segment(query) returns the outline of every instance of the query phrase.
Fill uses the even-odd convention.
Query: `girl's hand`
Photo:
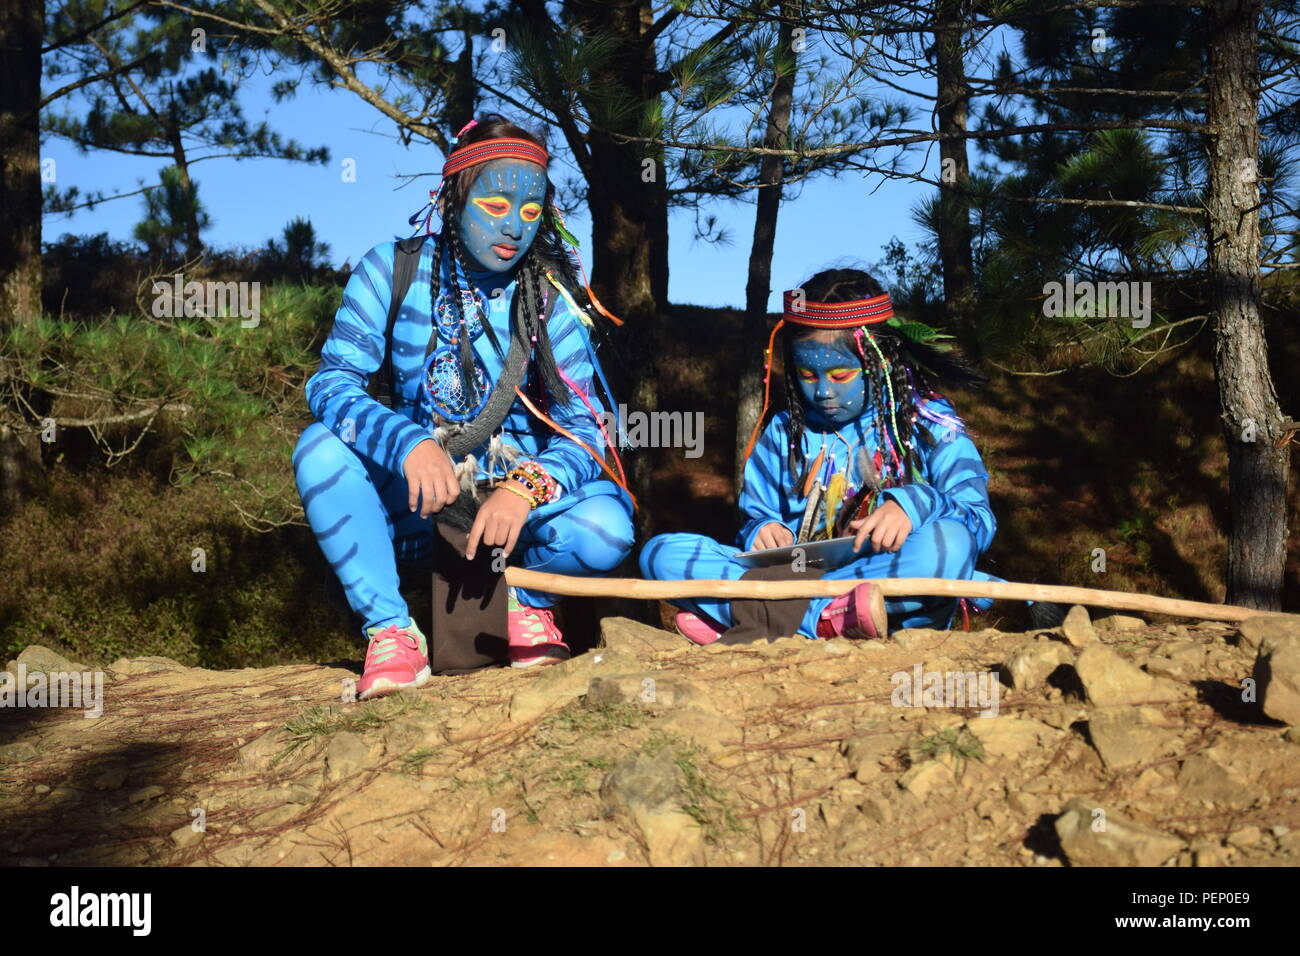
[[[520,532],[531,509],[527,499],[505,488],[498,488],[479,509],[469,534],[465,556],[466,560],[472,560],[475,556],[479,542],[492,547],[502,546],[505,557],[509,555],[516,543]],[[512,486],[527,494],[522,485],[510,481]]]
[[[425,518],[457,500],[460,493],[460,487],[451,461],[445,450],[432,439],[427,439],[420,442],[408,453],[402,467],[408,483],[408,509],[413,512],[420,506],[420,517]]]
[[[794,536],[788,527],[778,522],[770,522],[761,527],[753,543],[753,550],[763,550],[788,546],[794,544]]]
[[[855,553],[861,551],[868,536],[872,539],[872,551],[878,553],[882,551],[897,552],[912,529],[912,525],[904,510],[894,500],[888,500],[865,517],[851,521],[848,527],[856,531],[854,546]]]

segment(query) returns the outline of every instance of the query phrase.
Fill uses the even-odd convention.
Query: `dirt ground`
[[[160,658],[119,661],[108,673],[102,717],[87,720],[79,710],[4,710],[0,722],[0,864],[312,865],[457,864],[712,865],[1293,865],[1300,862],[1300,733],[1269,717],[1240,689],[1255,667],[1255,645],[1229,624],[1150,624],[1116,616],[1071,632],[901,631],[882,641],[780,639],[741,647],[695,647],[674,634],[621,618],[603,620],[601,647],[540,671],[500,669],[432,680],[428,687],[361,704],[346,701],[351,666],[295,666],[225,671],[186,668]],[[975,674],[983,699],[953,697],[967,683],[930,681],[931,674]],[[924,678],[913,693],[898,675]]]

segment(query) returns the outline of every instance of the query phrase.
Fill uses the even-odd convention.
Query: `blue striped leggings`
[[[304,431],[293,454],[296,481],[308,521],[327,560],[343,586],[351,608],[364,620],[362,633],[371,626],[405,625],[411,617],[399,590],[397,562],[428,567],[432,556],[433,521],[409,510],[407,481],[403,475],[391,473],[367,459],[317,422]],[[632,549],[633,535],[630,500],[621,488],[609,481],[594,481],[566,491],[559,499],[531,511],[511,558],[528,569],[583,576],[596,576],[615,569]],[[518,589],[519,600],[526,605],[545,608],[560,600],[557,595]]]
[[[973,569],[978,555],[973,537],[964,525],[952,519],[939,519],[908,535],[898,552],[871,553],[869,543],[866,555],[839,569],[823,574],[823,579],[840,580],[857,578],[920,577],[998,580]],[[639,559],[643,577],[660,580],[739,579],[747,569],[732,559],[740,550],[699,534],[679,533],[658,535],[645,544]],[[955,599],[931,597],[886,599],[890,628],[916,627],[947,628],[958,605]],[[709,616],[725,626],[733,625],[729,601],[691,598],[671,602],[680,608]],[[815,637],[817,619],[833,598],[813,599],[798,632],[807,637]],[[970,603],[986,610],[992,600],[982,599]]]

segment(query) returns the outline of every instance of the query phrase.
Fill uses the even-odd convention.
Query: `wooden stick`
[[[1106,607],[1199,619],[1233,622],[1280,612],[1130,593],[1078,587],[934,578],[889,578],[872,580],[886,597],[911,596],[938,596],[1026,600]],[[681,581],[576,577],[509,567],[504,573],[508,585],[563,595],[591,597],[623,597],[650,600],[667,600],[694,597],[771,600],[838,596],[865,579],[824,580],[752,581],[706,579]]]

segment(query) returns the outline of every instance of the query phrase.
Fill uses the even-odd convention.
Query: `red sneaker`
[[[715,642],[727,628],[723,627],[710,618],[704,617],[688,611],[679,611],[675,617],[675,625],[680,634],[697,645],[706,645]]]
[[[571,650],[563,641],[562,636],[555,624],[552,611],[548,608],[533,608],[519,603],[511,588],[508,601],[507,629],[511,666],[519,668],[556,663],[569,659]]]
[[[869,639],[882,638],[888,635],[886,611],[883,596],[878,588],[869,582],[864,582],[845,594],[835,598],[820,615],[817,626],[817,636],[821,638],[844,637],[859,639]]]
[[[358,701],[375,698],[406,688],[423,686],[431,677],[427,652],[427,641],[413,621],[402,629],[393,624],[383,629],[376,627],[368,629],[369,640],[362,677],[357,686]]]

